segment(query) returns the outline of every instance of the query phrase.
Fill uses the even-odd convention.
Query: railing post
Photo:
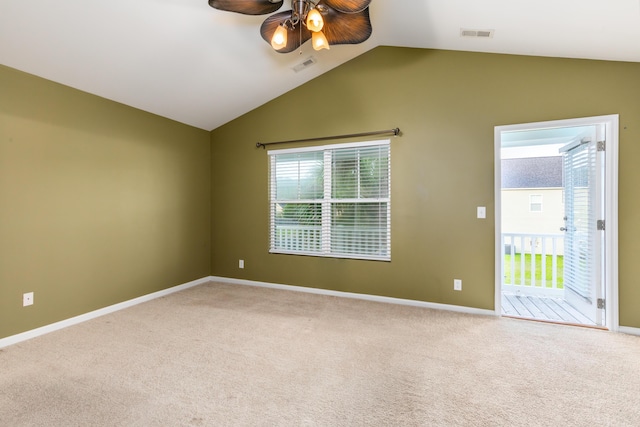
[[[523,234],[520,238],[521,246],[520,245],[521,263],[521,276],[520,285],[524,287],[525,285],[526,287],[526,278],[525,271],[526,273],[525,260],[526,256],[525,247],[525,237]]]
[[[541,283],[542,287],[546,289],[547,287],[546,260],[547,255],[546,248],[546,237],[541,237]]]
[[[552,265],[552,288],[554,289],[558,289],[558,285],[557,281],[558,277],[557,270],[557,242],[556,238],[553,238],[553,244]]]

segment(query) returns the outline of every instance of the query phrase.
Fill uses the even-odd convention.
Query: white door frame
[[[619,115],[609,115],[561,120],[498,126],[494,127],[494,136],[495,228],[495,314],[501,316],[502,280],[501,274],[502,253],[501,236],[502,232],[501,197],[501,132],[520,131],[537,129],[586,126],[601,123],[606,123],[605,190],[605,219],[606,223],[605,240],[605,304],[606,326],[609,330],[618,331],[619,325],[618,280],[618,158],[619,136]]]

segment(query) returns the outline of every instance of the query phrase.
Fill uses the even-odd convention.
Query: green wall
[[[640,178],[640,169],[634,165],[640,161],[640,126],[640,64],[401,48],[379,47],[211,132],[213,169],[212,275],[386,296],[489,309],[494,307],[494,126],[612,114],[620,114],[619,223],[619,267],[620,325],[640,328],[640,287],[636,285],[640,272],[640,222],[636,220],[640,202],[636,194]],[[400,126],[403,136],[392,140],[392,262],[379,262],[268,254],[268,167],[266,151],[255,148],[255,143],[387,129]],[[487,206],[487,220],[476,219],[476,206]],[[463,279],[463,292],[454,292],[453,278]],[[245,269],[238,269],[238,259],[245,259]]]
[[[139,296],[210,275],[210,150],[209,133],[4,67],[0,67],[0,338],[6,337]],[[35,305],[22,308],[22,293],[34,291]]]
[[[494,212],[493,129],[499,125],[611,114],[620,114],[619,223],[620,325],[640,328],[640,287],[635,284],[640,276],[640,223],[636,219],[640,206],[636,193],[639,182],[640,138],[640,64],[379,47],[210,133],[44,80],[0,65],[0,339],[96,309],[213,274],[221,276],[492,309],[494,298]],[[256,143],[400,127],[404,135],[392,140],[392,262],[377,262],[268,254],[267,151],[254,148]],[[22,293],[35,291],[35,305],[22,308]],[[487,220],[475,219],[475,209],[482,204],[488,208]],[[463,279],[463,292],[452,291],[453,278]],[[245,269],[238,269],[238,259],[245,259]]]

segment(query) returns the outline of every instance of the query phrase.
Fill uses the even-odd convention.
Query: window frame
[[[381,140],[357,142],[272,150],[267,151],[269,164],[268,190],[269,204],[269,253],[335,258],[359,259],[364,260],[391,261],[391,148],[390,139]],[[333,190],[331,173],[332,153],[344,149],[357,149],[370,147],[386,147],[388,164],[386,182],[387,190],[386,197],[348,199],[350,198],[333,198]],[[386,210],[385,217],[387,221],[378,221],[385,226],[385,236],[377,247],[382,252],[378,255],[359,253],[348,253],[332,252],[332,205],[337,203],[352,203],[356,204],[375,203],[385,204]],[[323,199],[298,199],[294,201],[290,199],[276,199],[276,177],[273,173],[277,155],[308,153],[310,152],[323,152]],[[275,247],[277,206],[283,202],[304,204],[321,203],[321,228],[320,247],[319,251],[294,250]],[[361,178],[359,171],[357,176]]]
[[[539,194],[537,193],[535,194],[529,194],[529,212],[536,213],[543,212],[543,194]],[[533,207],[535,205],[539,205],[540,209],[538,210],[534,210]],[[533,199],[535,198],[539,198],[539,202],[534,202]]]

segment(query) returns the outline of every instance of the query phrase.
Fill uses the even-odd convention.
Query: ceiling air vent
[[[317,62],[317,60],[312,56],[305,60],[301,63],[293,67],[292,69],[297,73],[311,66]]]
[[[494,30],[485,30],[487,29],[482,30],[472,29],[461,29],[460,32],[461,37],[470,38],[493,38]]]

